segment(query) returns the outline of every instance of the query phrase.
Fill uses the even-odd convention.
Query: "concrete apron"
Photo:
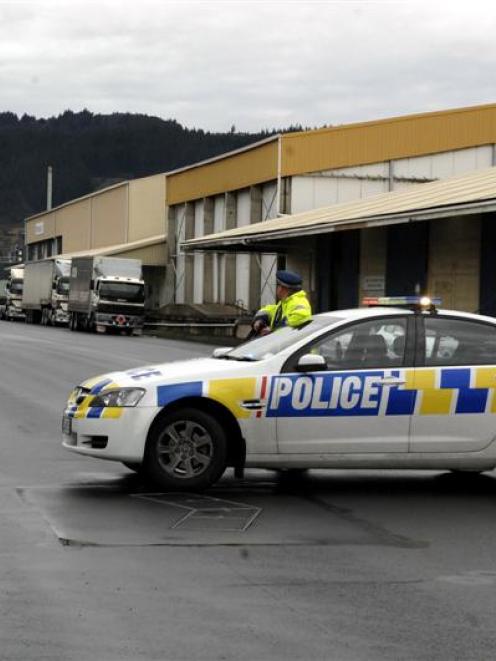
[[[247,480],[242,482],[226,479],[205,494],[193,494],[152,492],[140,485],[137,476],[108,474],[84,475],[79,483],[55,487],[33,487],[17,489],[21,498],[38,511],[61,543],[70,546],[156,546],[343,545],[374,545],[406,547],[416,546],[415,542],[359,519],[313,494],[299,493],[297,488],[286,492],[272,482]]]

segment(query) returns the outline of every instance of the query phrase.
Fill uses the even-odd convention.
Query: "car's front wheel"
[[[154,429],[148,442],[145,457],[145,468],[151,479],[163,488],[169,490],[201,491],[207,488],[220,478],[226,467],[226,435],[223,428],[211,414],[193,409],[186,408],[170,414]]]

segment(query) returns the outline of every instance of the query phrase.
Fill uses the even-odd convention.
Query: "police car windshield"
[[[287,326],[267,335],[252,340],[241,345],[223,356],[224,359],[244,361],[256,361],[273,356],[312,334],[320,329],[331,325],[342,320],[340,317],[317,317],[297,328]]]

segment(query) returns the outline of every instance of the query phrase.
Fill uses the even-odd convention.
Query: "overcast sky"
[[[45,117],[56,115],[67,109],[77,111],[86,108],[94,113],[135,112],[175,119],[185,126],[224,131],[235,125],[237,130],[254,131],[265,128],[283,128],[295,123],[310,127],[353,122],[426,111],[496,102],[496,2],[444,2],[396,1],[387,2],[229,1],[174,2],[149,0],[0,0],[0,110]]]

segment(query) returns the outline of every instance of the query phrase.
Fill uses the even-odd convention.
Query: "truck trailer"
[[[40,323],[44,325],[67,325],[69,320],[68,311],[68,300],[69,282],[71,261],[67,259],[55,258],[34,262],[26,263],[24,273],[24,286],[22,302],[22,306],[25,312],[27,323]]]
[[[18,265],[16,266],[10,267],[10,271],[6,286],[5,315],[4,319],[11,320],[24,320],[25,316],[22,306],[22,302],[24,275],[24,265]]]
[[[69,287],[69,326],[71,330],[88,330],[103,333],[110,329],[123,333],[142,335],[144,316],[144,283],[142,273],[142,265],[140,260],[99,256],[73,258]]]

